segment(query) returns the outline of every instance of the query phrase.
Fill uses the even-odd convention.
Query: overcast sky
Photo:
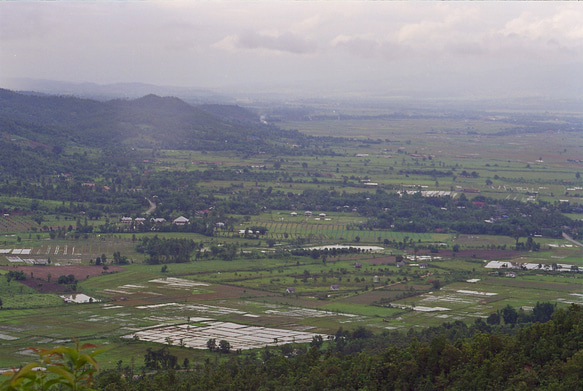
[[[283,88],[289,85],[350,92],[363,90],[380,91],[421,90],[451,86],[452,93],[463,91],[495,91],[502,94],[505,89],[518,89],[527,94],[581,95],[583,60],[583,5],[578,2],[427,2],[239,1],[212,1],[68,2],[52,1],[48,2],[0,2],[0,76],[5,77],[20,77],[96,83],[139,82],[166,85],[213,88],[247,87],[260,83],[265,88]]]

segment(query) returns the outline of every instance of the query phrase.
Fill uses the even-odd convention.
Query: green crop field
[[[508,304],[515,306],[532,306],[539,301],[552,301],[564,305],[571,302],[581,302],[582,277],[579,273],[519,272],[517,277],[491,276],[489,270],[483,268],[484,260],[474,258],[444,257],[439,252],[426,270],[411,265],[400,269],[386,254],[362,254],[329,258],[325,264],[321,260],[309,258],[273,259],[200,260],[193,263],[169,265],[167,272],[162,274],[159,265],[134,264],[125,266],[124,270],[93,277],[81,282],[77,288],[103,301],[98,303],[64,305],[56,294],[41,294],[15,281],[8,283],[3,279],[0,283],[0,293],[5,307],[14,309],[1,311],[3,330],[10,338],[2,348],[8,360],[14,360],[13,350],[22,348],[22,343],[65,335],[86,338],[121,336],[130,328],[147,328],[162,323],[184,322],[186,316],[207,316],[223,320],[253,322],[275,326],[289,323],[295,316],[292,308],[311,308],[318,311],[313,318],[301,317],[301,324],[315,326],[325,333],[333,332],[335,325],[404,329],[418,324],[429,325],[452,319],[462,319],[469,322],[479,317],[483,318]],[[563,247],[536,253],[516,253],[515,258],[527,262],[552,262],[559,253],[563,261],[580,259],[581,251],[576,248]],[[111,237],[99,242],[98,252],[119,248],[126,240]],[[94,245],[81,246],[74,242],[61,241],[59,246],[75,246],[83,259],[83,251],[95,253]],[[407,236],[427,242],[430,236],[393,233],[397,240]],[[475,244],[486,247],[496,237],[481,237]],[[469,248],[472,241],[470,237],[459,237],[459,241]],[[433,280],[441,280],[442,287],[436,290],[432,285]],[[77,314],[74,321],[63,322],[73,311]],[[164,281],[175,279],[180,282],[175,286],[167,285]],[[59,266],[45,266],[57,276]],[[362,232],[362,237],[375,241],[376,231],[373,236]],[[438,311],[420,310],[426,307],[441,307]],[[123,352],[123,345],[116,344],[115,351]],[[283,223],[271,223],[275,231]],[[333,284],[339,285],[339,291],[329,289]],[[294,293],[285,293],[288,287],[294,287]],[[116,354],[112,352],[107,355],[115,360]],[[361,268],[354,268],[356,263],[363,263]],[[447,234],[435,239],[448,239]],[[243,317],[247,312],[255,317]],[[473,278],[479,282],[465,282]],[[189,286],[188,280],[198,285]],[[50,320],[39,320],[50,315]]]
[[[534,237],[541,251],[514,250],[517,239],[510,235],[471,234],[437,229],[409,233],[392,226],[365,226],[391,204],[366,209],[370,199],[386,193],[442,191],[454,198],[512,200],[531,206],[542,200],[554,206],[582,204],[581,177],[582,135],[565,132],[526,133],[508,132],[502,120],[513,113],[497,113],[498,120],[453,118],[378,119],[379,111],[357,111],[355,115],[371,115],[370,119],[282,121],[279,126],[317,136],[334,134],[355,140],[316,141],[328,154],[236,154],[220,151],[138,150],[148,161],[134,164],[154,173],[194,175],[175,187],[168,179],[155,197],[135,183],[130,191],[144,192],[136,204],[144,210],[132,212],[131,217],[163,217],[169,221],[183,214],[194,224],[203,219],[197,212],[218,201],[225,203],[218,210],[206,211],[211,234],[147,225],[148,229],[120,224],[125,211],[110,211],[108,203],[72,203],[2,195],[0,201],[4,210],[19,211],[0,216],[0,366],[5,367],[30,361],[24,350],[29,346],[49,346],[76,338],[111,347],[101,358],[104,368],[113,368],[120,359],[141,366],[146,349],[160,344],[123,338],[137,331],[187,323],[198,324],[206,319],[250,325],[333,334],[339,327],[354,329],[362,325],[376,332],[431,326],[458,320],[470,324],[508,306],[528,308],[547,300],[562,308],[570,303],[583,304],[583,275],[570,267],[583,268],[583,249],[561,237]],[[146,242],[161,238],[195,243],[187,263],[149,264],[151,250],[137,249]],[[489,261],[542,265],[532,270],[486,269]],[[357,196],[358,207],[341,203],[327,209],[319,208],[327,197]],[[202,362],[206,357],[204,352],[172,346],[171,351],[181,359],[189,357]],[[93,297],[93,303],[65,304],[59,296],[77,292]],[[344,252],[306,249],[337,244],[353,248]],[[10,271],[24,270],[26,281],[6,278]],[[59,277],[71,274],[79,281],[75,284],[58,284]],[[127,264],[114,265],[114,253],[125,255]],[[302,202],[301,194],[317,194],[310,205]],[[149,216],[143,213],[150,207],[145,197],[158,203]],[[286,202],[267,204],[266,197],[275,195]],[[563,213],[572,220],[581,220],[581,213]],[[222,256],[229,246],[236,249],[230,258]],[[375,253],[359,246],[380,246],[381,250]],[[89,158],[100,155],[90,148],[86,151]],[[266,229],[264,233],[248,232],[252,227]],[[101,211],[92,217],[84,213],[89,209]],[[87,232],[76,233],[77,224],[84,226]],[[195,194],[181,200],[181,191]],[[31,265],[36,260],[48,261],[43,265]],[[92,178],[103,183],[105,176]],[[236,212],[227,211],[231,202]]]

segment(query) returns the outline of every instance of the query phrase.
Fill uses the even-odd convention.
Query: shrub
[[[64,390],[90,390],[93,382],[93,375],[100,369],[94,357],[106,349],[98,349],[92,344],[86,344],[80,345],[80,341],[76,340],[75,347],[67,347],[61,346],[50,349],[29,348],[39,355],[39,361],[29,363],[18,370],[14,368],[10,371],[2,373],[9,378],[0,383],[0,390],[47,390],[54,386]]]

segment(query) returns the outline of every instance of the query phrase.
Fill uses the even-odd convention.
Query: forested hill
[[[231,122],[242,122],[259,123],[259,117],[255,114],[246,109],[239,106],[231,105],[209,104],[204,104],[198,107],[202,108],[201,109],[214,115],[226,121]]]
[[[237,106],[210,105],[198,107],[192,106],[177,98],[149,95],[133,100],[113,100],[105,102],[71,97],[24,95],[0,88],[0,131],[5,138],[20,138],[54,147],[69,142],[95,147],[124,144],[129,147],[210,150],[268,150],[274,147],[273,142],[295,143],[303,136],[297,132],[284,131],[272,126],[261,124],[256,114]]]

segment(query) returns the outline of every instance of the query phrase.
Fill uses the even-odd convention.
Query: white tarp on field
[[[132,339],[136,337],[140,340],[166,344],[170,343],[175,345],[198,349],[208,349],[207,342],[211,339],[215,339],[217,346],[222,339],[228,341],[232,350],[262,348],[267,345],[274,346],[281,344],[310,342],[317,334],[300,331],[251,326],[227,322],[217,322],[213,321],[204,326],[184,325],[170,326],[140,331],[123,337]]]
[[[505,261],[490,261],[483,267],[494,269],[515,269],[538,270],[553,270],[552,265],[545,264],[529,263],[524,263]],[[573,265],[567,264],[556,264],[556,271],[570,271]]]
[[[63,298],[66,303],[78,303],[76,304],[88,303],[99,302],[100,300],[95,299],[91,297],[81,293],[77,294],[65,295],[59,297]]]
[[[376,252],[384,251],[383,247],[376,246],[344,245],[336,244],[334,245],[330,245],[320,246],[305,248],[307,250],[317,250],[330,249],[328,250],[335,249],[345,249],[354,248],[359,249],[363,251],[367,251]]]

